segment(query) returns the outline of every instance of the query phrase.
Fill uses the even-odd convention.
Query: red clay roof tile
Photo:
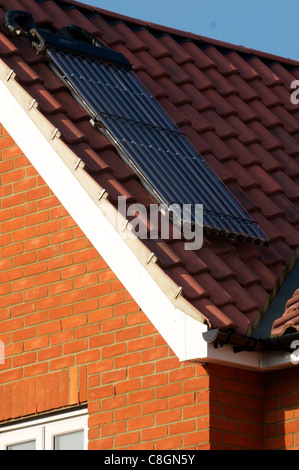
[[[219,177],[225,184],[227,184],[231,182],[236,182],[237,180],[236,176],[231,173],[222,163],[211,154],[206,153],[205,155],[205,159],[211,167]]]
[[[282,86],[272,87],[272,93],[276,93],[275,94],[279,100],[277,104],[283,107],[286,111],[294,115],[294,113],[298,112],[299,110],[299,102],[298,104],[294,104],[291,100],[290,96],[291,96],[289,90]]]
[[[0,53],[1,57],[7,57],[21,54],[20,50],[3,34],[0,31]]]
[[[236,109],[235,110],[233,106],[231,106],[228,100],[224,98],[213,90],[206,90],[206,91],[202,93],[208,98],[212,108],[215,109],[216,113],[223,118],[227,118],[228,116],[237,115],[238,113]]]
[[[247,263],[245,263],[233,254],[231,253],[227,253],[222,256],[222,260],[226,263],[235,274],[236,278],[242,287],[246,287],[253,284],[262,284],[263,282],[261,279],[257,278],[256,271],[251,269],[250,268]],[[256,263],[256,260],[253,262]],[[255,269],[255,264],[254,267]]]
[[[216,64],[192,41],[188,41],[183,44],[182,43],[182,48],[188,52],[192,58],[195,64],[201,71],[205,71],[210,68],[216,68]]]
[[[114,50],[117,52],[121,53],[129,62],[133,67],[136,73],[139,72],[146,70],[146,68],[144,64],[138,59],[136,54],[134,54],[130,51],[122,44],[118,44],[114,46]],[[150,78],[148,75],[146,77]]]
[[[211,152],[212,151],[211,147],[208,143],[208,142],[195,132],[192,128],[188,126],[188,122],[187,121],[187,125],[182,124],[181,129],[182,131],[187,137],[196,149],[203,155],[204,155]]]
[[[188,97],[191,101],[193,106],[198,112],[202,112],[207,110],[210,109],[215,109],[214,105],[210,99],[210,93],[214,93],[210,90],[205,91],[207,92],[201,92],[197,89],[196,89],[194,85],[190,83],[185,83],[187,84],[183,84],[180,88]]]
[[[20,83],[25,85],[37,83],[43,83],[42,78],[20,57],[15,55],[7,58],[6,63],[17,75],[18,79]]]
[[[143,45],[143,49],[147,50],[151,55],[153,57],[156,59],[160,59],[164,57],[170,57],[171,55],[170,51],[154,36],[151,33],[148,29],[143,28],[138,31],[135,34],[137,41],[138,41]]]
[[[200,256],[201,261],[205,263],[205,264],[209,270],[211,275],[218,281],[222,281],[231,278],[235,278],[236,274],[230,268],[227,264],[222,261],[220,257],[215,254],[211,248],[202,247],[201,251]]]
[[[66,113],[68,108],[63,105],[63,101],[59,99],[60,97],[53,95],[47,91],[41,83],[36,82],[29,87],[24,87],[37,102],[39,107],[43,114],[49,115],[59,113]]]
[[[291,299],[288,300],[283,315],[274,322],[271,334],[278,336],[283,334],[288,328],[294,329],[299,332],[299,288],[294,293]]]
[[[226,163],[226,166],[237,179],[238,184],[243,190],[247,192],[251,189],[260,187],[260,183],[258,181],[255,177],[255,176],[250,174],[247,169],[246,169],[238,162],[240,161],[232,160]]]
[[[235,95],[239,93],[238,92],[235,86],[231,84],[229,80],[224,78],[216,69],[207,69],[206,74],[214,84],[216,87],[218,93],[223,97],[227,97],[231,95]],[[228,77],[232,80],[234,77],[238,77],[235,75]]]
[[[258,279],[265,290],[266,291],[271,291],[275,282],[276,278],[275,274],[259,259],[255,258],[254,260],[251,259],[247,260],[244,264],[250,271],[254,273],[255,278],[256,280],[258,276]],[[241,275],[240,273],[240,277],[244,275],[244,271],[243,270]],[[246,287],[246,280],[244,284]],[[246,269],[245,272],[246,274]]]
[[[117,30],[111,27],[105,20],[102,16],[98,15],[92,19],[92,22],[98,30],[98,35],[100,35],[102,41],[108,46],[112,47],[119,44],[125,44],[125,41]]]
[[[107,171],[112,172],[112,167],[109,165],[110,161],[111,155],[114,156],[114,152],[108,150],[104,150],[100,153],[93,150],[88,144],[84,143],[80,143],[72,147],[76,155],[85,163],[88,173],[93,174],[99,173]],[[107,144],[106,140],[103,136],[104,144],[111,146],[111,144]]]
[[[169,78],[163,77],[156,81],[159,84],[163,90],[165,90],[165,95],[163,96],[168,96],[168,97],[173,104],[177,106],[181,106],[185,104],[192,104],[192,100],[183,92],[182,87],[178,88]]]
[[[78,9],[73,8],[68,11],[68,15],[71,20],[71,23],[77,25],[86,30],[90,33],[101,39],[101,35],[98,30],[97,26],[79,11]]]
[[[236,130],[236,135],[234,136],[238,136],[239,141],[246,146],[259,142],[259,138],[255,135],[255,133],[250,130],[249,126],[245,124],[236,116],[231,116],[226,119],[226,120],[231,126],[232,128]]]
[[[280,147],[279,149],[273,149],[270,154],[270,152],[269,152],[259,144],[254,144],[249,146],[250,151],[258,158],[260,164],[266,171],[271,172],[283,169],[283,168],[282,164],[274,158],[275,153],[280,151]]]
[[[42,7],[44,12],[48,17],[52,19],[54,25],[56,30],[60,28],[65,27],[72,23],[68,14],[59,7],[54,0],[45,0],[47,1],[43,2]]]
[[[159,38],[160,42],[165,45],[167,51],[170,52],[172,58],[177,64],[181,66],[189,62],[194,62],[194,58],[180,45],[168,34],[162,34]]]
[[[233,95],[226,98],[226,99],[236,111],[240,119],[246,124],[252,121],[256,121],[260,119],[259,118],[257,114],[253,111],[250,105],[250,101],[247,105],[239,96]]]
[[[291,73],[284,67],[279,63],[275,62],[269,65],[271,69],[280,80],[283,85],[285,89],[289,90],[291,93],[294,89],[290,86],[294,80],[294,75]]]
[[[30,11],[33,16],[35,21],[38,26],[46,25],[50,25],[53,24],[53,19],[52,19],[48,16],[43,8],[43,7],[36,3],[34,3],[30,0],[19,0],[22,5],[24,10],[27,11],[31,10]],[[10,6],[11,10],[12,9],[16,7]]]
[[[287,174],[282,171],[278,171],[276,172],[275,173],[275,178],[278,183],[282,185],[281,186],[285,188],[285,192],[288,198],[292,201],[298,201],[299,199],[299,186],[292,179],[287,176]]]
[[[275,108],[271,108],[271,112],[277,116],[286,132],[291,135],[299,132],[299,123],[295,116],[288,113],[284,108],[280,107],[273,107]]]
[[[244,59],[241,55],[234,51],[230,51],[226,54],[227,60],[228,60],[235,66],[239,73],[241,78],[245,79],[244,80],[249,82],[253,80],[260,79],[261,79],[261,77],[259,73],[251,66],[249,61],[245,60]]]
[[[247,168],[253,165],[260,165],[260,161],[256,155],[254,151],[251,151],[250,146],[246,146],[237,139],[230,139],[229,142],[229,147],[236,157],[241,165],[245,168]],[[254,147],[254,144],[251,146]]]
[[[299,243],[299,157],[299,106],[290,101],[291,81],[299,78],[299,72],[290,66],[299,66],[297,62],[215,40],[130,18],[70,0],[65,0],[72,8],[63,10],[59,1],[47,0],[40,4],[32,0],[0,0],[0,17],[10,8],[30,10],[39,25],[53,25],[55,30],[74,22],[95,35],[114,50],[122,53],[134,66],[139,77],[228,187],[253,216],[267,234],[271,243],[269,248],[248,244],[240,244],[209,234],[205,235],[203,249],[196,251],[185,251],[182,241],[144,240],[145,244],[156,254],[160,266],[171,279],[183,288],[183,296],[201,313],[210,327],[231,328],[242,334],[250,334],[270,293],[290,261]],[[109,194],[111,202],[116,203],[117,195],[126,195],[129,201],[138,201],[148,206],[154,200],[140,184],[137,177],[119,158],[112,144],[90,124],[88,116],[69,94],[66,87],[50,70],[44,61],[23,38],[9,38],[0,32],[0,58],[16,71],[19,79],[30,95],[39,101],[41,110],[60,131],[63,139],[85,164],[85,169]],[[299,325],[298,316],[282,317],[276,325],[280,335],[289,321]]]
[[[271,87],[275,85],[279,85],[283,82],[280,79],[269,66],[262,61],[257,57],[255,56],[251,56],[248,60],[249,65],[254,69],[255,69],[261,78],[262,82],[268,87]]]
[[[191,63],[187,63],[182,66],[182,67],[185,72],[190,76],[190,81],[185,83],[192,83],[198,90],[202,92],[206,90],[215,89],[217,88],[217,86],[213,81],[209,79],[210,78],[193,64]]]
[[[263,105],[260,101],[254,101],[249,104],[250,108],[255,111],[256,115],[259,116],[260,121],[265,127],[269,129],[281,126],[283,126],[283,123],[272,111],[273,108],[269,109]]]
[[[20,1],[16,0],[11,0],[9,4],[9,6],[6,1],[1,1],[0,4],[1,7],[4,7],[5,11],[7,11],[9,9],[26,10],[25,9]]]
[[[239,96],[245,103],[248,103],[254,100],[261,100],[261,97],[258,91],[255,91],[251,85],[253,84],[251,83],[259,82],[259,80],[255,80],[254,82],[247,82],[242,79],[239,75],[232,75],[227,77],[227,82],[229,82],[235,91],[235,94]]]
[[[202,136],[209,145],[212,150],[213,155],[217,158],[220,160],[218,161],[224,162],[236,158],[234,153],[231,150],[226,143],[222,141],[220,137],[215,133],[209,132],[205,132]]]
[[[273,134],[277,129],[271,129],[271,132],[263,126],[262,125],[261,123],[257,122],[252,122],[248,124],[248,127],[254,132],[262,147],[270,152],[277,149],[282,148],[283,148],[283,144],[279,141],[281,140],[275,138]]]
[[[114,29],[117,31],[124,41],[124,43],[129,50],[133,53],[135,53],[142,50],[149,50],[149,48],[145,42],[144,42],[140,36],[133,31],[123,22],[119,22],[114,25]],[[167,55],[169,55],[169,51],[166,51]],[[155,58],[156,58],[154,54],[152,54]]]
[[[285,151],[292,157],[297,156],[299,155],[298,142],[295,137],[294,135],[290,135],[282,128],[276,128],[271,130],[271,132],[284,146]]]
[[[265,171],[262,167],[258,165],[255,165],[248,168],[248,173],[252,174],[261,185],[263,192],[268,195],[273,195],[278,193],[282,193],[285,191],[284,190],[281,185],[278,184],[273,177],[269,175],[269,173]]]
[[[233,63],[224,56],[217,48],[213,47],[209,47],[205,49],[205,54],[209,57],[216,66],[219,72],[224,76],[228,76],[230,75],[239,73],[238,70]]]

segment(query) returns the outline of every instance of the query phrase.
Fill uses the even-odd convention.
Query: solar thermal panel
[[[95,124],[101,128],[120,151],[120,156],[137,174],[142,182],[158,201],[168,205],[203,204],[204,227],[214,232],[219,233],[235,238],[239,237],[267,244],[267,237],[259,226],[209,166],[204,159],[140,81],[134,71],[120,64],[114,65],[101,60],[49,47],[45,52],[53,69],[67,85],[75,98],[87,111]]]

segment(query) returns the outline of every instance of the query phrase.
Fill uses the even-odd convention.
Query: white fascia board
[[[32,99],[14,79],[6,65],[0,62],[0,121],[14,140],[78,225],[121,282],[179,359],[181,361],[195,360],[202,363],[214,362],[225,365],[256,370],[264,369],[260,353],[255,352],[234,354],[229,346],[216,349],[202,338],[202,333],[208,330],[201,317],[196,318],[196,312],[188,311],[188,303],[179,297],[176,302],[164,291],[174,289],[165,276],[161,275],[161,282],[157,282],[157,267],[146,267],[146,262],[141,262],[132,247],[135,242],[128,242],[112,224],[109,218],[113,206],[103,198],[99,203],[98,197],[100,189],[80,166],[74,172],[74,165],[78,159],[61,141],[55,133],[53,127],[37,109]],[[267,368],[271,370],[271,357],[267,356]],[[143,245],[139,240],[137,246]],[[279,366],[276,359],[275,368]]]

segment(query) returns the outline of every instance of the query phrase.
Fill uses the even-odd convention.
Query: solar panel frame
[[[204,204],[204,226],[213,231],[233,237],[240,237],[260,243],[268,244],[267,236],[207,163],[141,82],[134,71],[64,51],[48,48],[45,53],[54,72],[66,83],[75,99],[84,107],[95,124],[116,146],[122,159],[136,172],[144,186],[160,201],[168,205],[175,204]]]

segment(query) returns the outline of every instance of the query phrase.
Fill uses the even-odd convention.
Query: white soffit
[[[269,370],[292,365],[289,358],[275,355],[272,362],[271,355],[267,354],[267,361],[263,360],[264,354],[256,352],[243,352],[235,354],[230,346],[216,349],[205,341],[201,334],[208,330],[200,314],[181,296],[177,296],[178,288],[160,269],[154,261],[148,262],[150,254],[139,239],[129,237],[125,238],[113,225],[116,211],[104,196],[99,199],[102,190],[83,169],[81,164],[77,166],[78,159],[59,138],[59,134],[37,109],[37,104],[14,79],[14,74],[4,63],[0,61],[0,121],[32,164],[116,275],[177,356],[180,361],[195,360],[204,363],[212,362],[225,365],[255,370]]]

